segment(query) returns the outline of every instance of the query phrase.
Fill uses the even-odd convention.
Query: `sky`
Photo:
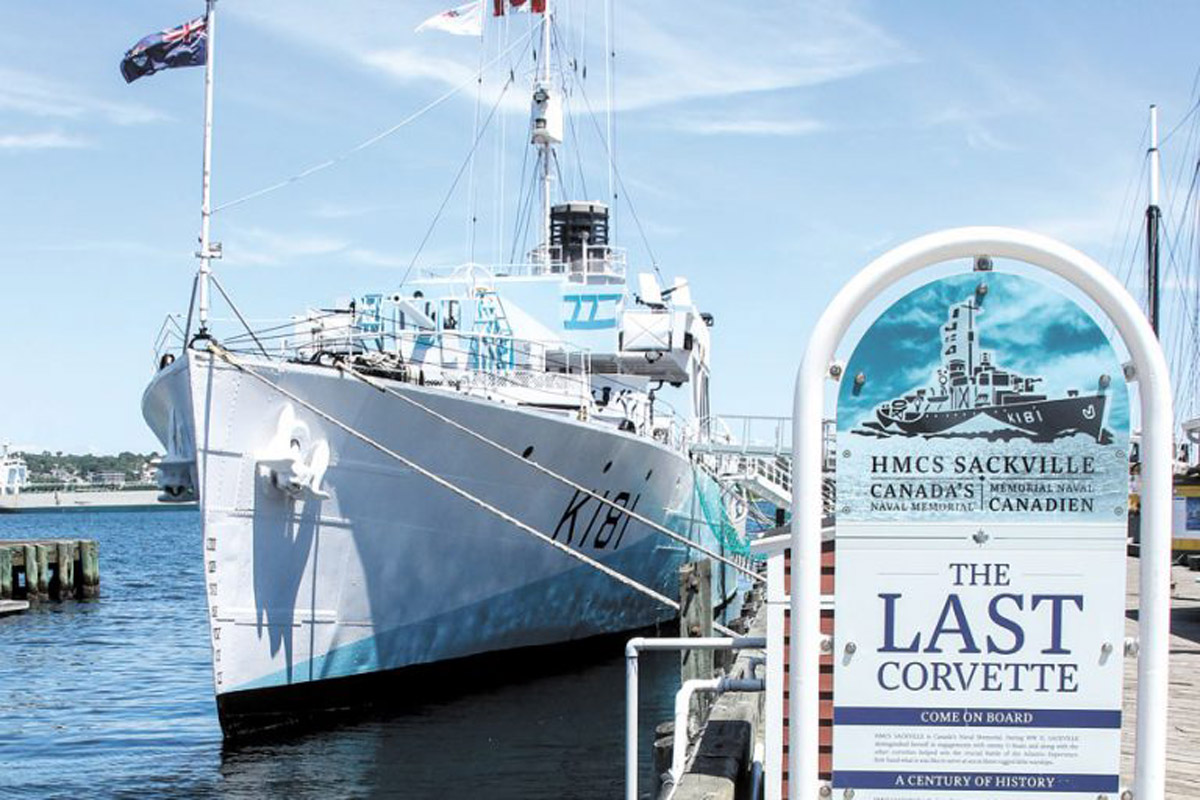
[[[806,338],[826,304],[855,272],[895,245],[935,229],[980,224],[1017,226],[1060,238],[1124,276],[1134,260],[1149,104],[1161,105],[1166,199],[1184,196],[1193,130],[1200,3],[865,1],[632,3],[613,0],[615,154],[620,187],[614,228],[634,267],[688,277],[696,302],[713,315],[713,408],[720,413],[786,414]],[[470,81],[482,60],[477,40],[412,29],[450,4],[443,0],[219,0],[216,48],[213,203],[225,205],[335,158],[335,165],[215,214],[212,235],[225,246],[216,274],[247,317],[271,320],[400,282],[411,265],[507,260],[513,248],[527,91],[490,73],[481,92],[460,91],[368,148],[350,151]],[[121,55],[141,37],[203,14],[199,0],[5,0],[0,15],[0,441],[36,451],[101,452],[162,449],[141,419],[140,396],[153,371],[156,335],[167,314],[187,310],[199,224],[203,69],[172,69],[126,85],[117,70]],[[572,127],[581,152],[601,156],[584,169],[564,160],[564,187],[591,200],[605,197],[603,0],[581,0],[565,6],[559,26],[588,74],[573,102]],[[473,143],[476,115],[493,120],[474,165],[445,199]],[[528,78],[527,52],[517,48],[514,68],[518,83]],[[528,19],[512,17],[507,41],[518,41]],[[500,130],[509,156],[500,170]]]

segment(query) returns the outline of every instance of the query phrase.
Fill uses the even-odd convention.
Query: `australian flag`
[[[207,36],[206,19],[201,17],[174,28],[147,36],[141,40],[125,54],[120,66],[123,76],[128,84],[141,77],[168,68],[205,65],[207,58]]]

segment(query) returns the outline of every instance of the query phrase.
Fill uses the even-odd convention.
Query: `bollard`
[[[98,543],[91,540],[80,540],[78,544],[79,548],[80,574],[77,579],[80,587],[80,596],[86,598],[93,598],[99,596],[100,578],[98,556]]]

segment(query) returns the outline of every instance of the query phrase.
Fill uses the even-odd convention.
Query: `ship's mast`
[[[211,206],[211,176],[213,109],[213,85],[215,50],[215,7],[217,0],[206,0],[206,34],[205,113],[204,120],[200,249],[195,255],[201,260],[197,279],[198,321],[200,335],[206,334],[209,314],[209,289],[211,270],[211,258],[220,258],[220,246],[214,247],[210,240]]]
[[[552,85],[551,61],[550,57],[552,14],[550,1],[546,0],[542,15],[541,48],[538,73],[535,82],[532,100],[531,127],[531,143],[538,146],[541,171],[539,178],[541,201],[541,239],[538,251],[543,266],[548,268],[553,260],[551,252],[551,192],[553,177],[554,146],[562,141],[562,121],[561,102]]]
[[[1149,204],[1146,213],[1147,249],[1147,313],[1152,328],[1156,336],[1159,332],[1160,318],[1159,284],[1159,228],[1161,216],[1159,205],[1159,185],[1160,157],[1158,145],[1158,114],[1156,105],[1150,105],[1150,147],[1148,151],[1150,176]]]

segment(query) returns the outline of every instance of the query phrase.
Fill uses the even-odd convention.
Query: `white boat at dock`
[[[120,511],[195,507],[194,501],[178,503],[164,501],[162,489],[154,482],[127,482],[123,479],[91,482],[77,481],[29,482],[27,464],[19,454],[9,452],[8,446],[0,446],[0,513],[62,512],[75,511]]]
[[[709,442],[710,316],[701,311],[685,278],[662,281],[656,270],[633,273],[622,250],[609,241],[609,207],[599,202],[551,199],[556,146],[564,139],[560,89],[550,80],[550,9],[543,15],[529,139],[539,153],[535,190],[542,198],[540,239],[522,263],[435,269],[330,309],[304,312],[281,324],[218,331],[209,325],[208,297],[216,248],[208,241],[208,201],[205,197],[196,303],[177,345],[164,349],[142,402],[145,419],[166,448],[160,480],[168,495],[199,498],[216,697],[223,729],[230,736],[286,723],[326,706],[342,705],[357,680],[498,651],[569,642],[641,628],[675,617],[679,566],[694,558],[716,558],[714,597],[729,599],[749,562],[744,534],[745,505],[720,478],[716,457],[697,446]]]

